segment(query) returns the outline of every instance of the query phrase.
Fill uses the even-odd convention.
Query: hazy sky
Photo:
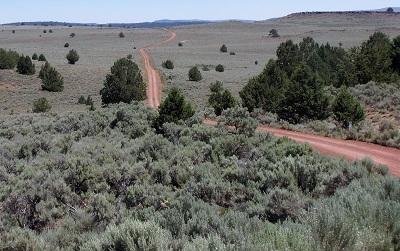
[[[197,0],[82,0],[16,0],[10,1],[4,0],[0,0],[0,23],[16,22],[23,21],[55,21],[78,22],[95,22],[99,23],[118,22],[133,22],[150,21],[162,19],[204,19],[211,20],[234,19],[239,19],[262,20],[274,17],[279,17],[290,13],[304,11],[362,10],[366,10],[400,5],[399,0],[285,0]]]

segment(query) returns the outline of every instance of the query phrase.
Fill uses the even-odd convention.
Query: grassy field
[[[298,41],[305,37],[310,36],[321,42],[329,42],[335,45],[342,43],[344,47],[350,47],[358,44],[375,31],[383,31],[392,36],[400,34],[400,15],[382,14],[339,15],[335,14],[322,14],[318,15],[294,15],[283,18],[249,24],[234,22],[228,22],[209,25],[188,26],[176,28],[177,41],[151,50],[154,62],[160,70],[163,61],[170,59],[175,63],[175,70],[162,70],[166,83],[166,90],[174,86],[181,88],[185,94],[199,109],[206,104],[209,85],[217,80],[223,81],[227,87],[236,95],[249,79],[260,72],[269,58],[273,58],[278,45],[289,38]],[[123,30],[126,38],[118,38],[119,29],[80,28],[52,27],[54,33],[42,33],[50,27],[8,27],[2,26],[0,34],[0,47],[14,50],[31,56],[34,52],[45,54],[50,63],[58,69],[65,79],[65,89],[63,93],[54,94],[40,91],[40,81],[36,76],[26,77],[11,71],[0,71],[0,114],[19,113],[27,112],[31,109],[33,100],[43,96],[49,98],[55,112],[83,110],[88,108],[76,104],[80,95],[92,95],[98,107],[100,103],[99,91],[102,87],[103,81],[114,61],[129,54],[133,54],[137,62],[142,63],[133,47],[140,47],[160,41],[167,34],[157,29],[145,29]],[[189,82],[187,72],[193,65],[208,66],[209,71],[202,71],[203,80],[199,82]],[[72,48],[77,50],[81,57],[80,61],[74,66],[68,65],[64,55]],[[273,28],[277,29],[282,37],[274,39],[264,37]],[[225,72],[217,73],[214,67],[219,64],[225,65]],[[223,43],[228,46],[228,53],[220,53],[219,49]],[[78,34],[75,38],[68,37],[71,32]],[[178,41],[184,41],[184,47],[178,47]],[[41,63],[36,62],[37,72],[40,68]],[[66,42],[70,43],[70,48],[63,47]],[[12,34],[11,29],[16,29],[16,33]],[[260,62],[257,66],[254,61]],[[234,51],[236,55],[229,54]]]

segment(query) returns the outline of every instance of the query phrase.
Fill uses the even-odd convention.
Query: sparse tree
[[[17,72],[20,74],[27,75],[31,75],[35,74],[35,66],[32,62],[31,58],[28,56],[21,56],[19,59],[17,66]]]
[[[197,67],[192,67],[194,68],[191,68],[188,74],[190,82],[191,81],[193,81],[198,82],[202,80],[202,76],[201,73]]]
[[[64,88],[64,82],[63,78],[59,72],[54,68],[52,67],[46,62],[46,64],[42,67],[41,71],[40,76],[42,80],[42,89],[51,92],[62,92]]]
[[[271,37],[276,38],[280,37],[280,36],[277,30],[275,29],[271,29],[269,33]]]
[[[68,63],[74,65],[78,60],[79,62],[79,58],[80,58],[76,50],[70,50],[66,57],[66,58],[68,61]]]
[[[162,66],[167,69],[172,69],[170,70],[174,69],[174,63],[170,60],[165,60],[167,61],[163,62]]]
[[[363,120],[365,116],[364,110],[361,105],[351,94],[347,88],[343,86],[340,90],[333,104],[332,109],[336,119],[346,128],[351,124],[355,124]]]
[[[215,70],[218,72],[224,72],[225,70],[224,66],[220,64],[216,66]]]
[[[43,113],[47,112],[51,110],[51,106],[47,99],[45,98],[39,98],[33,102],[33,107],[32,111],[35,113]]]
[[[102,100],[103,104],[108,104],[124,102],[125,103],[130,103],[135,100],[136,101],[141,101],[146,99],[146,85],[142,77],[141,73],[137,64],[130,60],[126,58],[122,58],[115,62],[113,67],[111,69],[111,74],[108,74],[104,83],[104,87],[101,91]]]
[[[43,62],[47,61],[45,56],[42,54],[40,54],[38,60],[39,61]]]
[[[220,49],[220,52],[225,53],[229,52],[228,51],[228,49],[226,45],[224,44],[223,44]]]

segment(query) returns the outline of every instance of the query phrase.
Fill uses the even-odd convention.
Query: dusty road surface
[[[150,48],[159,46],[163,44],[168,43],[172,41],[176,38],[176,33],[169,30],[165,30],[169,34],[168,38],[159,43],[153,44],[140,49],[139,52],[143,60],[144,67],[146,74],[148,83],[147,84],[147,93],[148,101],[147,99],[148,105],[152,108],[158,108],[160,104],[161,99],[162,83],[161,78],[159,72],[155,68],[152,61],[149,51]]]
[[[320,136],[312,135],[280,129],[272,128],[265,126],[261,126],[256,130],[271,133],[279,137],[287,137],[300,143],[309,143],[314,149],[323,154],[338,157],[343,157],[349,160],[357,160],[367,157],[379,164],[382,164],[388,166],[390,172],[394,175],[400,177],[400,149],[385,147],[378,145],[355,141],[351,141],[336,139]],[[160,104],[162,83],[160,75],[151,62],[151,57],[148,50],[149,48],[158,46],[176,39],[176,33],[169,30],[165,30],[169,33],[169,38],[157,44],[150,45],[139,50],[144,62],[144,65],[148,80],[148,88],[147,92],[148,98],[148,105],[153,108],[158,108]],[[218,122],[206,120],[205,123],[211,125],[216,125]]]

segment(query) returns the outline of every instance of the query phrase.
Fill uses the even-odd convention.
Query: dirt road
[[[162,83],[161,78],[159,72],[155,68],[152,61],[149,51],[150,48],[156,47],[167,43],[173,41],[176,37],[176,33],[172,31],[165,29],[169,34],[168,38],[159,43],[153,44],[140,49],[139,52],[143,60],[144,68],[145,69],[148,83],[147,89],[148,105],[152,108],[158,108],[160,104],[161,99]]]
[[[385,147],[378,145],[355,141],[348,141],[313,135],[273,128],[265,126],[260,126],[257,130],[271,133],[279,137],[287,137],[300,143],[308,143],[316,150],[323,154],[338,157],[343,157],[349,160],[355,160],[367,157],[379,164],[382,164],[388,166],[390,172],[394,175],[400,177],[400,149]],[[140,53],[144,61],[144,65],[148,80],[148,88],[147,92],[148,98],[148,105],[153,108],[158,108],[160,104],[162,84],[160,74],[154,67],[151,61],[151,57],[148,51],[149,48],[158,46],[170,42],[176,38],[176,33],[169,30],[165,30],[169,33],[169,38],[157,44],[151,45],[144,48],[140,49]],[[216,122],[210,121],[205,121],[209,124],[216,124]]]

